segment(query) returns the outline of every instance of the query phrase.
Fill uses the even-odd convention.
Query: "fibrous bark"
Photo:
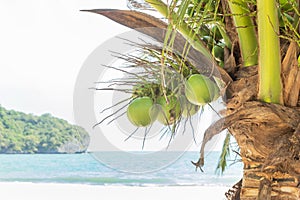
[[[254,199],[265,200],[290,199],[295,200],[300,198],[300,107],[290,107],[282,105],[266,103],[256,100],[257,88],[257,67],[252,67],[248,68],[241,68],[236,74],[235,81],[230,84],[227,89],[228,100],[226,113],[224,118],[218,121],[206,130],[200,158],[195,165],[201,167],[204,163],[203,151],[205,143],[222,130],[228,129],[238,142],[241,152],[240,152],[244,166],[244,171],[241,189],[232,190],[228,199],[254,200]]]

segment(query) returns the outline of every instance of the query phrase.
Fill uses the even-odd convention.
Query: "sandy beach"
[[[2,182],[0,185],[0,191],[1,199],[18,200],[59,200],[63,199],[74,200],[113,200],[117,199],[132,200],[164,200],[168,199],[173,200],[180,200],[184,199],[195,200],[224,200],[224,194],[228,189],[227,187],[191,186],[166,186],[162,187],[154,186],[145,187],[127,186],[107,186],[91,185],[71,184],[37,183],[7,182]]]

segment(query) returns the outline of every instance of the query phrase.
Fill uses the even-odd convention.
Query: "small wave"
[[[114,185],[135,186],[141,186],[162,185],[171,185],[175,183],[170,180],[170,179],[157,178],[151,179],[133,179],[125,178],[105,177],[60,177],[56,178],[42,178],[44,179],[38,178],[16,178],[4,179],[0,179],[1,182],[22,182],[43,183],[56,183],[81,184],[100,185]]]

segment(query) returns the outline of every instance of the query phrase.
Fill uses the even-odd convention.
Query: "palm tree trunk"
[[[249,200],[278,200],[286,199],[293,200],[300,199],[300,109],[299,104],[295,107],[287,107],[280,105],[261,102],[256,100],[258,75],[257,74],[257,67],[251,67],[246,69],[242,69],[236,73],[236,80],[228,88],[228,94],[229,98],[227,106],[227,112],[222,129],[228,128],[237,141],[241,150],[241,155],[244,165],[244,171],[240,196],[234,199]]]
[[[262,170],[258,167],[262,163],[252,163],[247,166],[245,162],[244,176],[243,179],[243,183],[240,195],[240,200],[254,200],[258,199],[263,200],[280,200],[284,199],[295,200],[300,200],[300,195],[298,179],[299,174],[292,172],[292,174],[288,172],[273,171],[269,171]],[[275,169],[275,166],[266,166],[267,168],[271,168]]]

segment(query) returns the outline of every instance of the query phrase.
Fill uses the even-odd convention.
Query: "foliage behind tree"
[[[49,114],[45,114],[38,116],[33,115],[6,109],[0,106],[0,153],[58,153],[81,152],[86,151],[89,141],[88,133],[81,127],[69,124],[67,121],[54,117]],[[68,145],[72,145],[73,147],[68,150]],[[78,147],[74,149],[74,145]]]

